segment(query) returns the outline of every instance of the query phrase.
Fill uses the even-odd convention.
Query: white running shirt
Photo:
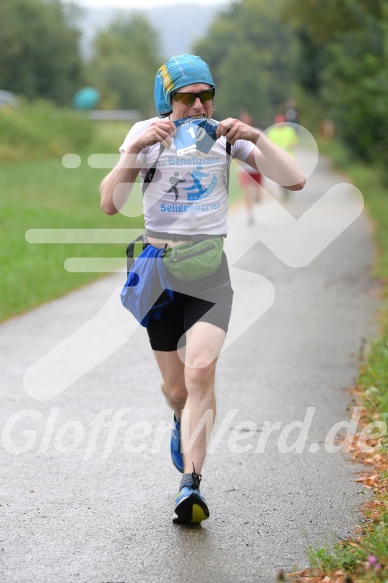
[[[154,176],[145,193],[143,203],[144,209],[145,227],[153,231],[190,235],[199,234],[219,235],[227,233],[227,220],[228,202],[227,185],[226,138],[221,136],[214,144],[208,154],[178,156],[173,139],[171,149],[165,149],[159,158]],[[140,177],[143,184],[146,173],[156,160],[159,153],[160,143],[142,149],[137,158],[141,166]],[[255,146],[250,141],[238,140],[231,148],[231,158],[236,158],[244,162]],[[120,148],[121,153],[125,151],[134,138],[145,130],[157,117],[134,124]]]

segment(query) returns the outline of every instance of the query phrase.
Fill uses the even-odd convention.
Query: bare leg
[[[244,192],[244,198],[248,216],[248,224],[253,224],[254,222],[254,215],[253,204],[252,189],[251,189],[249,184],[245,184],[243,192]]]
[[[188,394],[183,412],[181,426],[184,461],[184,472],[189,474],[193,469],[193,463],[197,474],[201,471],[206,455],[206,451],[214,421],[216,410],[216,405],[214,391],[214,384],[217,359],[225,338],[225,331],[211,324],[203,322],[198,322],[187,332],[187,342],[185,360],[185,382]]]
[[[168,403],[178,418],[181,418],[183,409],[185,405],[187,397],[187,390],[185,385],[184,370],[184,365],[178,355],[177,351],[168,352],[154,351],[156,360],[162,375],[162,391],[165,396]]]
[[[198,322],[186,333],[187,345],[184,353],[185,363],[180,359],[177,351],[171,352],[153,351],[163,378],[162,390],[169,404],[181,421],[182,446],[184,457],[184,473],[192,473],[194,464],[197,474],[201,471],[206,454],[207,447],[214,421],[216,408],[214,389],[215,370],[218,356],[225,338],[225,331],[211,324],[203,322]]]
[[[255,221],[254,214],[254,203],[260,202],[260,189],[259,185],[254,178],[250,178],[248,182],[243,186],[244,194],[244,198],[247,210],[248,216],[248,223],[253,225]]]

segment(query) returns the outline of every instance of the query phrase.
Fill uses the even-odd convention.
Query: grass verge
[[[0,109],[0,158],[2,162],[19,160],[48,158],[56,156],[61,156],[68,152],[73,152],[77,149],[82,149],[91,145],[95,136],[96,125],[89,119],[85,113],[69,109],[59,109],[47,101],[39,100],[29,103],[21,99],[17,107],[4,107]]]
[[[26,241],[25,234],[29,229],[127,229],[139,227],[142,221],[139,217],[126,217],[120,214],[113,217],[106,216],[99,208],[99,183],[109,169],[92,169],[88,163],[88,155],[98,152],[112,153],[125,135],[127,127],[112,126],[109,122],[106,126],[99,124],[92,146],[76,151],[82,161],[78,168],[69,169],[62,166],[62,156],[47,158],[47,151],[43,151],[43,157],[37,159],[35,152],[32,158],[1,163],[0,235],[1,239],[0,258],[3,270],[2,285],[0,289],[0,320],[3,320],[64,294],[99,277],[97,273],[72,273],[65,270],[64,261],[70,257],[125,257],[125,245],[91,244],[31,244]],[[120,135],[113,148],[114,134]]]
[[[373,498],[360,509],[365,520],[351,538],[318,548],[310,546],[308,550],[310,569],[287,575],[280,572],[277,579],[298,582],[350,583],[362,582],[375,583],[383,581],[388,583],[388,445],[386,429],[385,434],[380,438],[372,440],[367,444],[375,451],[368,452],[362,451],[355,444],[351,452],[353,461],[361,462],[370,468],[358,479],[365,487],[373,490]],[[374,234],[378,249],[378,256],[373,275],[381,280],[383,291],[383,303],[380,320],[381,331],[379,337],[372,345],[360,363],[360,372],[355,386],[352,390],[353,405],[364,407],[361,422],[363,427],[372,422],[382,422],[388,425],[388,190],[378,169],[355,162],[349,159],[345,149],[334,140],[320,145],[320,152],[329,156],[336,167],[347,174],[351,182],[360,189],[364,197],[367,210],[374,226]]]

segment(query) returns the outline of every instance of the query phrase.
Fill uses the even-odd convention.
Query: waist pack
[[[183,281],[190,281],[209,276],[217,271],[221,263],[223,248],[223,237],[209,238],[199,242],[191,241],[187,243],[181,244],[165,250],[163,256],[163,262],[167,270],[176,278]]]
[[[161,319],[163,308],[173,300],[174,296],[171,284],[168,282],[166,270],[164,266],[162,258],[164,250],[155,248],[151,245],[147,245],[134,261],[130,267],[126,282],[121,292],[121,301],[124,307],[130,311],[141,325],[145,327],[149,324],[151,318]]]

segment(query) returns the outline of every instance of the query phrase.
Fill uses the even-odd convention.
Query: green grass
[[[373,347],[367,361],[360,374],[358,380],[358,385],[363,388],[365,397],[364,400],[364,407],[368,410],[370,419],[374,419],[376,415],[388,426],[388,338],[386,330],[381,338],[373,344]],[[387,316],[385,312],[385,326],[387,326]],[[386,436],[385,443],[388,447],[388,439]]]
[[[92,169],[88,164],[88,155],[96,153],[116,154],[129,128],[126,122],[95,122],[93,145],[86,149],[74,151],[81,156],[82,162],[78,169],[65,169],[62,164],[62,155],[46,159],[35,159],[36,151],[31,158],[11,162],[0,162],[1,189],[0,208],[0,258],[3,276],[0,291],[0,320],[6,319],[66,293],[104,275],[93,273],[70,273],[64,269],[64,261],[70,257],[125,257],[125,244],[32,244],[25,241],[25,233],[30,229],[130,229],[143,227],[140,191],[136,190],[138,217],[121,215],[107,216],[100,209],[99,184],[110,169]],[[232,164],[231,181],[231,201],[237,200],[238,192],[236,170]],[[129,205],[133,204],[135,196],[131,195]]]
[[[356,541],[345,541],[337,542],[333,547],[326,545],[319,549],[309,546],[307,550],[310,564],[312,569],[312,574],[332,574],[338,569],[357,577],[356,581],[363,582],[372,582],[385,581],[388,574],[386,570],[388,554],[388,512],[383,512],[380,521],[373,526],[367,535]],[[372,557],[376,559],[376,563],[380,566],[376,569],[376,565],[370,563]]]
[[[114,152],[111,142],[113,132],[121,135],[116,144],[125,137],[126,129],[107,125],[99,127],[94,149],[79,151],[83,163],[76,169],[63,168],[61,158],[15,161],[0,164],[1,181],[0,218],[0,256],[3,274],[0,296],[0,321],[61,295],[99,277],[94,273],[69,273],[64,268],[64,260],[69,257],[125,257],[125,244],[30,244],[25,241],[25,232],[30,229],[95,229],[136,228],[142,225],[142,218],[129,218],[119,214],[110,218],[99,209],[99,184],[109,169],[91,169],[87,162],[89,155],[95,152]]]
[[[69,109],[57,109],[51,103],[41,100],[31,103],[20,100],[18,106],[14,108],[10,107],[0,109],[0,158],[1,162],[18,160],[50,158],[90,146],[95,136],[96,127],[86,114]]]
[[[354,549],[346,543],[343,544],[336,542],[332,549],[329,543],[316,551],[313,546],[308,546],[307,551],[310,564],[314,570],[325,571],[333,571],[336,569],[340,569],[346,572],[354,572],[358,562],[367,560],[365,552],[358,548]]]

